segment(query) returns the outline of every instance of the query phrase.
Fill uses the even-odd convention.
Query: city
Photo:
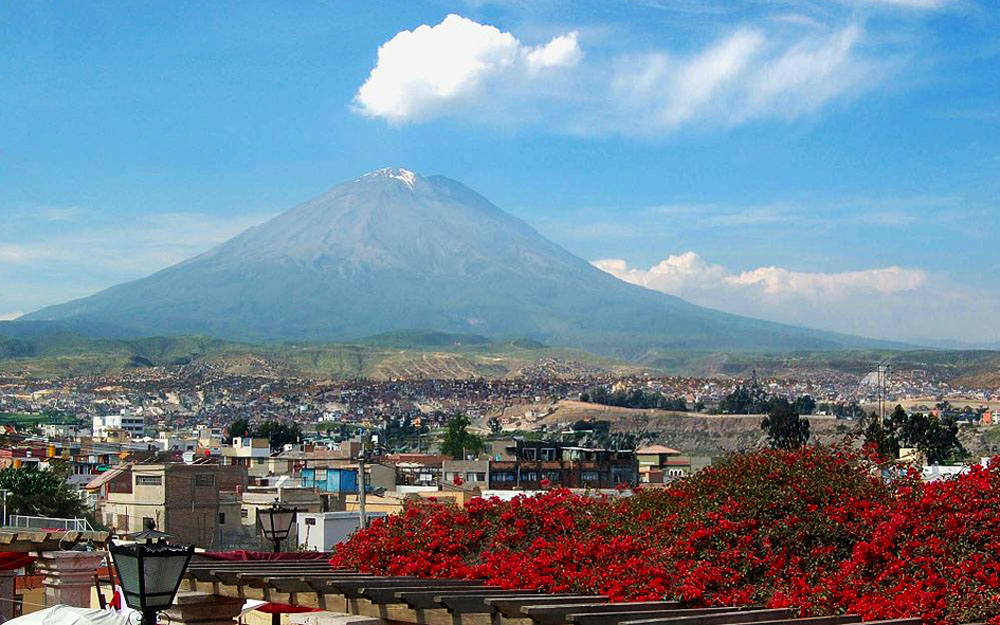
[[[1000,625],[1000,158],[1000,8],[994,0],[318,0],[227,3],[11,0],[0,4],[0,625]]]

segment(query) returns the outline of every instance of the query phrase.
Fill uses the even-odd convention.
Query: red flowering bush
[[[853,611],[872,619],[919,615],[932,624],[980,620],[1000,613],[1000,470],[981,470],[949,482],[926,485],[911,477],[888,482],[878,477],[873,464],[863,457],[839,448],[808,447],[793,451],[771,450],[730,456],[718,465],[664,489],[640,489],[628,498],[588,497],[557,489],[534,497],[472,500],[464,509],[429,501],[408,502],[403,513],[376,523],[335,549],[332,564],[380,574],[483,578],[502,587],[608,594],[613,600],[677,598],[693,605],[764,603],[773,607],[794,606],[809,614]]]
[[[1000,622],[1000,466],[994,461],[988,469],[976,466],[959,478],[924,484],[911,484],[900,488],[897,504],[880,520],[870,538],[856,543],[850,557],[828,583],[838,605],[871,620],[921,615],[927,623],[959,623],[990,619],[991,624]]]

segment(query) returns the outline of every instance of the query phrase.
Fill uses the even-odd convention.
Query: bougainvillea
[[[850,610],[871,619],[921,615],[926,622],[944,624],[989,619],[1000,611],[1000,468],[980,469],[950,481],[923,485],[913,474],[887,481],[867,457],[839,448],[807,447],[792,451],[769,450],[730,456],[716,466],[664,488],[636,490],[632,497],[600,497],[555,489],[533,497],[519,496],[511,500],[473,499],[464,509],[432,501],[408,502],[402,514],[378,522],[335,549],[332,563],[378,574],[478,578],[503,587],[606,594],[613,600],[679,599],[693,605],[765,604],[774,607],[794,606],[809,616]]]

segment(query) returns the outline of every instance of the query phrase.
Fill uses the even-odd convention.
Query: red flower
[[[774,607],[796,607],[804,616],[854,612],[869,620],[920,616],[930,625],[984,621],[1000,624],[1000,463],[947,481],[925,484],[912,477],[885,482],[867,451],[858,454],[837,448],[809,447],[793,451],[770,450],[730,456],[715,466],[665,488],[637,490],[628,498],[589,497],[558,488],[532,497],[521,495],[511,500],[473,499],[462,509],[438,502],[408,501],[402,513],[373,524],[336,548],[331,563],[377,574],[478,578],[504,588],[534,588],[553,592],[602,593],[614,600],[678,599],[695,606],[764,604]]]

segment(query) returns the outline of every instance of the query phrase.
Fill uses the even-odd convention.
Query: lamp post
[[[257,523],[265,539],[273,542],[273,553],[279,553],[282,540],[287,539],[298,510],[294,508],[286,508],[281,505],[277,497],[269,508],[257,510]],[[271,616],[271,625],[281,625],[281,613],[273,612]]]
[[[168,545],[169,535],[156,530],[153,520],[146,522],[146,529],[134,535],[135,544],[129,545],[118,545],[109,543],[109,548],[122,589],[126,605],[142,613],[142,625],[155,625],[157,613],[171,606],[194,549],[193,545],[185,547]]]
[[[294,508],[286,508],[281,505],[276,497],[270,508],[258,509],[257,516],[257,523],[265,539],[274,542],[274,552],[277,553],[281,551],[280,547],[281,541],[287,539],[298,510]]]

